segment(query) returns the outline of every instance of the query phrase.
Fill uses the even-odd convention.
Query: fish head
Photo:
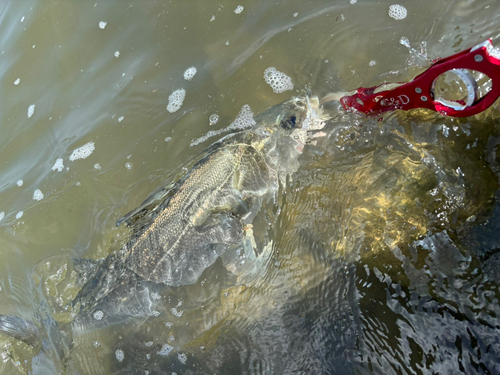
[[[271,108],[263,114],[263,121],[259,123],[264,126],[268,132],[273,134],[274,137],[290,137],[294,142],[297,151],[301,152],[305,144],[315,144],[314,138],[325,135],[325,133],[319,131],[324,128],[327,118],[327,116],[320,105],[319,99],[315,96],[306,96],[302,97],[294,97]],[[256,119],[257,124],[259,124],[257,117]]]

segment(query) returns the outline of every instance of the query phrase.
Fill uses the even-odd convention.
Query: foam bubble
[[[234,11],[235,14],[240,14],[244,9],[244,7],[240,5],[238,5]]]
[[[219,118],[220,117],[216,114],[211,114],[213,115],[210,115],[209,119],[209,123],[210,125],[214,125],[218,122]]]
[[[33,104],[29,106],[27,114],[28,118],[32,117],[33,113],[34,115],[35,105]]]
[[[124,358],[124,354],[123,350],[119,349],[118,349],[115,351],[115,355],[118,361],[121,362],[122,362]]]
[[[120,122],[122,122],[124,120],[124,116],[120,116],[117,121]]]
[[[17,186],[21,187],[23,184],[24,183],[22,179],[21,179],[19,180],[18,180],[16,184],[17,184]]]
[[[95,348],[97,348],[101,345],[100,344],[98,341],[94,341],[93,344]]]
[[[90,142],[74,150],[70,157],[69,158],[70,161],[74,161],[80,159],[84,159],[91,155],[94,150],[95,150],[95,146],[94,142]]]
[[[24,214],[23,211],[19,211],[16,215],[16,219],[20,219],[23,215]]]
[[[33,194],[33,199],[37,201],[39,201],[43,199],[44,197],[44,195],[40,189],[36,189]]]
[[[185,364],[187,360],[187,355],[183,353],[178,353],[178,360],[183,364]]]
[[[169,142],[173,139],[170,137],[166,137],[164,141],[167,142]]]
[[[407,9],[403,6],[396,4],[389,6],[389,10],[388,13],[390,17],[396,20],[401,20],[407,17]]]
[[[172,352],[173,348],[173,347],[167,344],[164,344],[161,349],[161,350],[156,353],[162,356],[167,356]]]
[[[149,341],[144,343],[146,347],[150,347],[153,346],[153,341]]]
[[[18,78],[14,81],[14,85],[18,85],[20,82],[20,78]]]
[[[100,29],[104,29],[106,27],[107,23],[108,22],[100,21],[99,23],[99,27]]]
[[[293,16],[295,19],[298,15],[298,12],[297,12],[293,14]]]
[[[25,16],[22,16],[20,23],[21,21],[21,23],[24,22],[25,18]]]
[[[0,221],[2,221],[5,216],[5,212],[1,211],[3,212],[0,212]]]
[[[196,74],[197,73],[197,69],[194,67],[189,67],[184,73],[184,79],[188,81],[191,81]]]
[[[173,307],[175,308],[171,308],[171,311],[173,315],[180,318],[183,314],[183,311],[181,310],[177,310],[177,307]]]
[[[54,171],[56,170],[60,172],[64,169],[64,165],[63,160],[62,158],[58,158],[52,167],[52,171]]]
[[[192,140],[189,147],[193,147],[205,141],[210,138],[220,134],[234,130],[243,130],[253,126],[257,123],[255,121],[253,118],[254,114],[249,105],[246,104],[241,107],[240,111],[233,122],[230,125],[223,129],[210,131],[202,137]]]
[[[120,52],[118,51],[117,50],[114,54],[114,55],[117,59],[120,55]]]
[[[282,93],[289,90],[292,90],[294,86],[290,77],[285,74],[285,73],[278,71],[273,67],[268,67],[264,72],[264,78],[266,83],[270,85],[275,93]]]
[[[101,170],[101,167],[99,163],[97,163],[94,165],[94,169],[99,170]]]
[[[132,164],[130,163],[126,163],[125,166],[126,169],[131,170],[132,168]]]
[[[93,315],[94,319],[99,320],[99,321],[102,320],[103,316],[104,316],[103,312],[99,310],[100,311],[95,311]]]
[[[376,65],[376,61],[375,60],[371,60],[369,63],[370,68],[371,67]]]
[[[167,110],[171,113],[173,113],[180,109],[182,105],[186,95],[186,91],[183,89],[180,89],[176,90],[169,96],[168,101]]]

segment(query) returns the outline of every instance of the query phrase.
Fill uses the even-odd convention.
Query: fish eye
[[[290,130],[294,128],[296,124],[296,121],[297,119],[295,115],[291,115],[282,120],[280,124],[281,127],[286,130]]]

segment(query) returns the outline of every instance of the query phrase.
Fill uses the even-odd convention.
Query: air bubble
[[[167,344],[164,344],[161,349],[161,350],[156,353],[162,356],[167,356],[172,352],[173,348],[173,347]]]
[[[194,67],[189,67],[184,73],[184,79],[188,81],[191,81],[193,79],[197,72],[197,69]]]
[[[80,159],[84,159],[91,155],[95,149],[95,145],[94,142],[90,142],[74,150],[72,154],[70,155],[69,159],[70,161],[74,161]]]
[[[34,115],[35,105],[33,104],[29,106],[27,114],[28,118],[32,117],[33,113]]]
[[[187,360],[187,355],[183,353],[178,353],[178,360],[183,364],[185,364]]]
[[[183,89],[180,89],[176,90],[169,96],[168,101],[167,110],[171,113],[173,113],[180,109],[182,105],[186,95],[186,91]]]
[[[117,59],[120,55],[120,52],[118,51],[117,50],[114,54],[114,55]]]
[[[39,201],[43,199],[44,197],[44,195],[40,189],[36,189],[33,194],[33,199],[37,201]]]
[[[123,350],[119,349],[117,349],[115,353],[115,355],[118,361],[121,362],[122,362],[124,358],[124,354]]]
[[[211,114],[213,115],[210,115],[209,119],[209,123],[210,125],[214,125],[218,122],[219,118],[220,117],[216,114]]]
[[[99,310],[99,311],[94,312],[93,316],[94,318],[95,319],[100,321],[100,319],[101,321],[104,315],[103,312]]]
[[[131,170],[132,168],[132,164],[130,163],[126,163],[125,166],[126,169]]]
[[[388,13],[390,17],[396,20],[401,20],[407,17],[407,9],[403,6],[396,4],[389,6],[389,11]]]
[[[63,160],[62,158],[58,158],[52,167],[52,171],[56,171],[56,170],[60,172],[64,169],[64,165]]]
[[[294,86],[290,77],[285,74],[285,73],[278,71],[273,67],[268,67],[264,72],[264,78],[266,83],[270,85],[275,93],[282,93],[286,91],[292,90]]]

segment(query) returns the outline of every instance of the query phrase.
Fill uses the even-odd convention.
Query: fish
[[[242,262],[238,255],[256,251],[252,228],[252,222],[263,202],[278,192],[280,181],[284,183],[299,167],[299,158],[307,144],[314,143],[316,138],[325,135],[322,131],[329,117],[320,105],[318,98],[307,96],[292,98],[271,108],[254,118],[254,125],[250,128],[232,132],[210,146],[186,174],[171,186],[160,189],[135,209],[117,221],[117,226],[126,223],[130,229],[129,239],[121,249],[100,260],[74,259],[74,268],[78,272],[82,286],[75,299],[71,302],[74,312],[71,321],[64,327],[53,319],[46,330],[41,329],[33,322],[14,316],[0,315],[0,332],[36,348],[48,350],[56,345],[64,366],[75,335],[134,319],[144,321],[155,314],[156,301],[152,296],[166,289],[195,283],[203,272],[222,256],[227,269],[237,273]],[[61,329],[68,334],[60,335]]]

